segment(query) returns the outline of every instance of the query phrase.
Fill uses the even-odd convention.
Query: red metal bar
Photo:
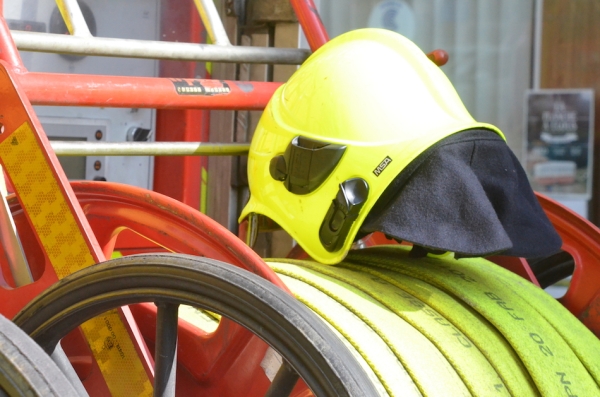
[[[19,81],[31,103],[35,105],[115,107],[174,109],[263,110],[274,92],[281,83],[226,81],[203,79],[171,79],[165,78],[62,74],[29,72],[18,75]],[[179,94],[176,84],[183,85]]]
[[[105,257],[77,199],[32,107],[11,71],[11,67],[0,61],[0,112],[5,130],[0,139],[2,154],[0,159],[6,175],[14,187],[28,222],[34,232],[35,240],[51,268],[42,274],[43,283],[59,280],[83,268],[104,261]],[[138,366],[142,371],[137,372],[135,381],[146,387],[151,387],[150,364],[145,357],[135,357],[144,347],[134,345],[142,339],[135,323],[127,324],[116,311],[103,317],[90,320],[83,329],[90,346],[98,347],[103,341],[92,328],[111,327],[124,351],[131,353],[129,365]],[[0,288],[3,293],[17,292],[21,299],[3,299],[2,313],[8,317],[22,308],[14,304],[21,305],[34,297],[21,288],[14,290]],[[113,361],[110,368],[103,366],[101,375],[108,383],[121,375],[119,369],[123,368],[123,361]],[[96,361],[101,357],[100,350],[94,347]],[[113,358],[119,354],[116,350],[109,354]],[[36,287],[30,287],[29,292],[36,292]],[[119,311],[123,314],[129,308],[125,307]],[[41,284],[39,280],[27,286]]]
[[[497,255],[499,256],[495,256],[487,257],[486,259],[516,274],[531,282],[536,286],[540,287],[539,281],[537,279],[534,273],[526,259],[522,258]]]
[[[448,53],[444,50],[440,49],[437,49],[427,54],[427,57],[438,66],[440,66],[440,67],[444,65],[448,62],[449,58],[449,57]]]
[[[600,298],[600,286],[598,282],[600,278],[600,229],[587,220],[581,217],[566,207],[543,195],[536,194],[543,209],[563,240],[563,250],[571,254],[575,263],[575,270],[567,293],[559,301],[576,316],[586,321],[592,321],[589,315],[590,305],[596,305],[593,299]],[[594,331],[600,332],[600,328]]]
[[[155,158],[153,190],[173,198],[197,209],[201,207],[202,170],[206,168],[207,159],[200,156],[173,157],[159,156]],[[208,141],[208,131],[205,127],[209,112],[204,110],[194,109],[159,109],[156,114],[156,141]],[[193,1],[182,4],[179,0],[161,1],[161,25],[160,25],[162,41],[194,42],[199,43],[204,42],[206,34]],[[176,61],[168,61],[164,60],[159,63],[159,77],[191,78],[196,77],[207,78],[203,63]]]
[[[313,52],[329,41],[329,37],[317,10],[313,0],[289,0],[296,14],[310,47]]]

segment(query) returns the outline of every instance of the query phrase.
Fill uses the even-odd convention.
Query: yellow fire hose
[[[409,258],[407,247],[395,246],[352,251],[343,263],[337,266],[327,266],[308,261],[280,259],[268,262],[298,298],[330,325],[360,360],[383,396],[600,396],[600,341],[559,303],[542,290],[516,275],[483,259],[454,259],[449,255],[415,259]]]

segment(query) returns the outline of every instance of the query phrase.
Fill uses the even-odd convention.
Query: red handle
[[[427,57],[438,66],[442,66],[446,64],[449,60],[449,56],[447,52],[441,49],[437,49],[427,54]]]

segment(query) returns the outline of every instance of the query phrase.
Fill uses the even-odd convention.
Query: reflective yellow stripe
[[[25,211],[38,235],[43,248],[59,279],[63,278],[76,271],[96,263],[81,232],[65,198],[61,192],[58,184],[29,124],[25,122],[5,140],[0,143],[0,156]]]
[[[59,10],[68,29],[70,34],[72,35],[74,34],[74,30],[70,15],[67,9],[63,0],[56,0],[56,3]]]
[[[59,279],[63,278],[81,269],[96,263],[86,240],[52,171],[51,165],[45,157],[33,130],[28,122],[24,122],[18,129],[11,133],[0,144],[0,157],[23,207],[28,216],[46,254]],[[82,327],[107,384],[113,396],[152,396],[152,386],[128,333],[125,325],[118,314],[114,312],[88,321]],[[117,348],[105,348],[109,335]],[[110,325],[110,331],[107,325],[107,320]]]
[[[83,331],[110,391],[113,396],[153,396],[153,388],[150,382],[131,339],[128,334],[116,308],[80,325]]]

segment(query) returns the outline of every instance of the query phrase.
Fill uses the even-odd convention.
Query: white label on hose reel
[[[273,349],[269,347],[266,352],[264,357],[260,365],[263,369],[268,379],[272,382],[277,373],[282,365],[283,361],[281,355]]]

